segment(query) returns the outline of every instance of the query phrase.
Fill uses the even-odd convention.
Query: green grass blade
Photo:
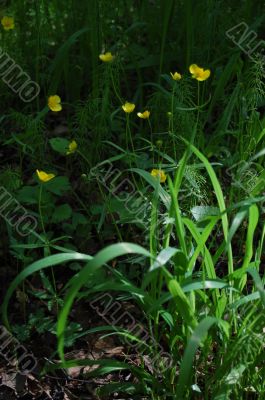
[[[243,263],[242,268],[243,270],[248,268],[254,253],[253,248],[254,236],[259,219],[259,210],[256,204],[253,204],[249,209],[249,217],[248,222],[247,235],[245,247],[245,254]],[[247,275],[243,275],[241,279],[239,285],[239,289],[242,290],[246,283],[247,279]]]
[[[218,323],[218,319],[211,317],[207,317],[203,319],[195,329],[191,337],[188,342],[187,346],[184,353],[183,359],[180,366],[180,370],[177,388],[178,399],[185,399],[185,392],[191,379],[191,377],[193,362],[196,352],[200,344],[206,336],[209,330],[213,325]]]
[[[84,284],[88,282],[91,274],[97,269],[105,265],[105,264],[113,259],[123,255],[135,253],[145,256],[149,258],[150,257],[150,253],[142,247],[140,246],[129,243],[120,243],[111,245],[102,250],[91,260],[87,264],[79,274],[75,280],[69,290],[65,298],[64,305],[59,316],[58,321],[57,329],[58,345],[58,352],[62,360],[64,360],[64,333],[66,328],[67,320],[71,307],[80,289]]]
[[[158,194],[162,202],[163,202],[167,209],[169,209],[170,205],[171,202],[170,197],[166,191],[167,190],[164,190],[160,184],[157,189],[157,179],[153,177],[150,173],[144,170],[137,168],[131,168],[130,171],[138,173],[141,176],[145,179],[147,183],[151,185],[154,189],[158,191]]]
[[[186,322],[187,326],[194,329],[197,324],[197,321],[193,310],[189,300],[185,294],[184,294],[183,290],[180,285],[175,279],[171,279],[168,283],[168,288],[175,302],[178,313],[182,316],[183,320]]]
[[[215,193],[218,203],[220,211],[222,214],[222,218],[221,216],[222,221],[223,231],[226,242],[228,241],[229,228],[229,224],[228,219],[226,212],[226,207],[222,190],[219,182],[213,168],[206,157],[194,146],[190,144],[184,139],[183,139],[185,143],[189,146],[193,153],[201,160],[205,167],[211,180]],[[231,243],[228,246],[228,274],[232,274],[234,269],[233,266],[233,257]]]
[[[73,252],[69,253],[59,254],[53,255],[43,259],[35,262],[20,272],[12,282],[7,290],[2,306],[3,323],[11,330],[9,324],[7,311],[9,302],[14,292],[18,286],[20,284],[29,276],[36,272],[41,270],[52,266],[56,266],[65,262],[72,261],[88,261],[92,259],[92,257],[81,253],[77,253],[73,251]]]
[[[179,206],[175,188],[174,187],[170,177],[168,175],[168,183],[170,191],[172,202],[172,209],[175,220],[176,231],[177,235],[180,244],[180,248],[187,257],[187,251],[184,225],[182,220],[180,208]]]
[[[219,217],[212,217],[207,225],[204,229],[202,234],[200,234],[195,224],[190,220],[186,218],[183,219],[184,224],[186,225],[196,242],[197,246],[189,262],[188,267],[188,271],[191,271],[196,260],[200,253],[203,251],[203,255],[205,258],[205,262],[207,270],[208,277],[214,279],[216,278],[216,272],[215,274],[214,264],[210,253],[205,244],[218,220],[219,220]]]

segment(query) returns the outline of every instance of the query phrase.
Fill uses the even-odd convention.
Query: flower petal
[[[55,175],[51,173],[49,174],[45,173],[47,172],[41,171],[40,172],[37,168],[36,172],[38,177],[40,181],[45,182],[47,182],[55,177]]]
[[[127,102],[123,105],[122,104],[122,108],[124,112],[129,113],[133,112],[135,108],[135,104]]]
[[[49,96],[48,101],[48,106],[52,111],[57,112],[62,110],[61,102],[61,98],[57,95],[51,95],[53,96]]]
[[[193,65],[190,65],[189,70],[191,74],[195,74],[198,70],[199,67],[195,64],[191,64]]]

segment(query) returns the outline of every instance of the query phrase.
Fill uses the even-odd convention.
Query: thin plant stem
[[[153,136],[153,132],[151,123],[149,117],[148,119],[148,123],[150,130],[150,136],[151,140],[152,150],[153,163],[153,165],[155,161],[154,158],[155,158],[154,155],[154,149]]]
[[[176,152],[174,136],[174,106],[175,94],[176,84],[175,80],[174,80],[172,92],[171,99],[171,108],[170,123],[171,121],[170,128],[171,133],[173,140],[173,145],[174,157],[176,161],[177,156]]]
[[[42,210],[42,198],[43,186],[41,183],[39,192],[38,209],[40,217],[41,226],[45,237],[45,241],[47,236],[46,233],[43,219]]]
[[[47,254],[44,255],[46,256],[50,255],[50,251],[49,242],[47,239],[47,236],[45,228],[43,216],[42,211],[42,200],[43,186],[41,183],[40,187],[39,194],[38,208],[40,217],[41,225],[45,239],[45,245],[46,243],[45,249],[47,253]],[[54,290],[56,305],[56,309],[58,315],[59,310],[58,307],[58,303],[57,292],[56,281],[53,267],[51,267],[51,271],[52,279]]]
[[[112,84],[114,91],[115,94],[119,101],[122,106],[123,102],[120,96],[116,87],[116,86],[113,74],[113,67],[111,64],[110,69],[110,73]]]

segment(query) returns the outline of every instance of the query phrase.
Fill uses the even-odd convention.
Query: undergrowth
[[[40,86],[40,94],[30,102],[25,102],[2,80],[0,97],[2,102],[0,165],[0,231],[3,236],[0,252],[8,284],[3,287],[2,317],[4,325],[23,343],[29,344],[36,335],[51,335],[54,339],[42,376],[78,366],[86,367],[85,379],[102,379],[93,392],[95,398],[116,398],[116,394],[139,399],[265,399],[264,335],[265,331],[264,252],[264,174],[265,99],[263,55],[254,58],[231,39],[243,34],[236,26],[244,21],[256,41],[261,40],[265,5],[248,1],[243,2],[174,0],[160,1],[99,1],[79,2],[56,0],[35,2],[24,0],[17,2],[1,2],[1,13],[14,19],[14,28],[1,30],[1,49]],[[70,357],[81,344],[98,336],[123,348],[119,355],[94,359]],[[20,228],[26,215],[36,222]],[[84,307],[92,319],[87,324]]]

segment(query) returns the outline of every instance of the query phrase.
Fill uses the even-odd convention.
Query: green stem
[[[77,153],[80,154],[80,155],[86,162],[89,166],[91,169],[91,163],[88,159],[80,150],[76,150]]]
[[[171,107],[170,126],[170,130],[172,135],[173,141],[173,145],[174,157],[176,161],[177,156],[176,152],[174,136],[174,105],[175,95],[176,83],[174,80],[173,86],[171,100]]]
[[[198,126],[199,119],[199,115],[200,99],[200,84],[198,80],[197,83],[197,108],[198,106],[197,112],[196,127]],[[192,143],[193,145],[193,142]]]
[[[46,247],[45,245],[44,250],[46,254],[43,255],[47,256],[50,255],[50,251],[49,242],[47,238],[47,236],[44,223],[42,211],[42,198],[43,186],[41,183],[40,187],[39,194],[38,208],[40,217],[41,226],[45,237],[45,241]],[[55,278],[54,271],[53,267],[51,267],[51,271],[52,279],[54,290],[56,306],[57,315],[59,311],[58,306],[58,302],[57,293],[56,282]]]
[[[111,217],[113,222],[113,224],[117,233],[118,239],[119,237],[120,242],[122,242],[124,241],[121,234],[119,229],[116,223],[115,217],[110,209],[108,200],[103,191],[101,187],[101,185],[99,181],[97,179],[98,186],[102,197],[104,201],[105,205],[106,206]]]
[[[113,88],[116,96],[120,102],[121,106],[123,103],[123,102],[117,90],[114,79],[113,73],[112,66],[110,66],[110,74]]]
[[[45,238],[46,241],[46,233],[43,219],[42,210],[42,204],[41,206],[42,198],[42,194],[43,186],[42,184],[40,185],[39,196],[38,207],[40,218],[41,225]]]
[[[126,137],[127,147],[128,145],[127,150],[130,151],[129,146],[129,142],[130,142],[132,149],[133,153],[135,153],[134,145],[133,142],[131,133],[130,124],[129,115],[130,114],[126,113]]]
[[[151,123],[148,117],[148,122],[150,130],[150,136],[151,140],[152,150],[153,164],[155,163],[154,150],[153,136],[153,132]]]

